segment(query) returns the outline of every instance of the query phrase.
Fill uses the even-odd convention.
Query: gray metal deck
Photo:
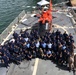
[[[22,61],[20,65],[11,64],[9,69],[4,68],[0,68],[0,75],[75,75],[72,71],[70,72],[65,69],[66,68],[59,67],[55,64],[49,60],[43,60],[39,59],[35,58],[37,59],[32,59],[32,61],[28,61],[24,60],[23,63]],[[66,15],[62,13],[62,14],[54,12],[53,11],[53,16],[57,17],[53,19],[53,23],[54,27],[53,30],[57,30],[58,29],[63,33],[65,31],[67,31],[68,35],[70,33],[72,33],[73,37],[74,35],[75,45],[76,43],[76,39],[75,41],[76,37],[76,32],[73,30],[76,28],[73,28],[73,24],[70,18],[66,16]],[[14,30],[19,33],[20,29],[23,29],[24,28],[25,30],[26,26],[25,25],[19,24],[17,28]],[[33,74],[33,71],[37,72]],[[10,35],[9,38],[13,36],[11,35]],[[76,53],[76,50],[75,51]],[[7,71],[9,72],[6,72]]]

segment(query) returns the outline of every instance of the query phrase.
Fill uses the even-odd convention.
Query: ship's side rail
[[[22,23],[20,22],[26,18],[28,19],[30,16],[30,15],[36,13],[34,14],[38,13],[34,11],[28,12],[30,11],[27,12],[24,10],[14,19],[8,26],[0,35],[0,43],[2,43],[5,39],[7,36],[8,34],[9,36],[9,34],[16,26],[17,25],[20,23]]]
[[[20,23],[19,22],[19,19],[20,21],[25,14],[25,11],[23,10],[14,20],[14,21],[9,24],[11,25],[7,25],[9,26],[0,34],[0,43],[2,43],[2,42],[12,30],[13,29],[15,28],[16,24]]]

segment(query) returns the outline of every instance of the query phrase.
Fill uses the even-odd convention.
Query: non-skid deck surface
[[[12,70],[11,71],[9,67],[8,73],[10,71],[13,73],[10,75],[32,75],[35,68],[37,68],[36,73],[36,75],[74,75],[74,73],[72,72],[67,71],[66,68],[62,67],[59,67],[55,64],[49,60],[44,60],[38,59],[38,61],[35,60],[37,59],[33,59],[30,61],[28,61],[24,60],[23,63],[22,61],[20,65],[15,65],[14,63],[14,66]],[[76,43],[76,39],[75,41],[76,35],[76,33],[75,32],[72,24],[70,18],[69,19],[66,15],[57,13],[53,13],[53,16],[57,17],[53,19],[53,22],[54,28],[52,29],[56,31],[58,29],[63,33],[65,31],[67,31],[68,35],[70,33],[72,33],[73,37],[74,35],[75,45]],[[16,29],[15,31],[19,33],[21,31],[19,30],[25,27],[26,29],[25,25],[19,24],[19,25]],[[7,75],[3,73],[7,72],[5,70],[5,69],[0,68],[0,75]],[[39,62],[38,63],[38,64],[35,63]]]

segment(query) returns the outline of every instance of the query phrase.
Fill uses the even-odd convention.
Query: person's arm
[[[4,63],[4,60],[2,58],[1,63]]]
[[[73,43],[74,50],[76,47],[76,45],[74,44]]]
[[[44,53],[42,51],[41,56],[44,56]]]
[[[47,58],[48,57],[48,53],[46,53]]]
[[[0,54],[2,54],[1,51]]]
[[[52,55],[51,53],[48,57],[50,58]]]
[[[32,54],[31,56],[28,58],[32,58]]]

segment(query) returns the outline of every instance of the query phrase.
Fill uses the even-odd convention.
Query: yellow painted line
[[[21,20],[23,20],[26,16],[26,14],[25,14]]]
[[[63,26],[64,29],[72,29],[76,28],[76,27],[70,26],[72,27],[69,27]],[[53,27],[55,28],[59,28],[58,25],[57,27]],[[60,28],[61,28],[61,27],[60,26]]]
[[[38,65],[39,59],[40,58],[36,58],[34,67],[33,74],[31,75],[36,75]]]
[[[24,20],[26,16],[26,14],[25,14],[20,21],[21,23],[22,21],[23,20]]]
[[[22,28],[18,28],[15,30],[24,30],[32,28],[30,27],[26,27]]]
[[[10,33],[4,40],[1,44],[2,46],[6,41],[7,39],[8,41],[8,37],[9,38],[12,33],[13,35],[14,30],[16,29],[18,25],[16,25],[16,27],[12,29],[12,31]]]
[[[65,27],[60,26],[56,24],[52,24],[55,26],[57,27],[55,28],[60,28],[64,30],[64,32],[65,30],[68,35],[68,32],[65,28]]]

